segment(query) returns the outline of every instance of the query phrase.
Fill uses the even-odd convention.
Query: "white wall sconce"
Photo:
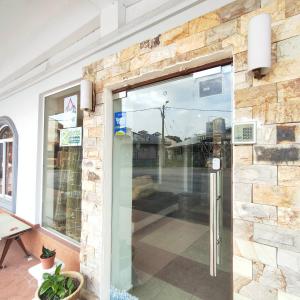
[[[94,97],[93,82],[89,80],[85,79],[82,79],[80,85],[80,108],[81,110],[90,111],[94,111]]]
[[[268,13],[265,13],[252,17],[249,22],[248,29],[248,69],[254,73],[255,78],[259,79],[266,75],[270,71],[272,58],[271,57],[272,53],[271,46],[271,17]]]

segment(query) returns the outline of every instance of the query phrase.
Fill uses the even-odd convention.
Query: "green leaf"
[[[51,282],[49,281],[45,281],[41,286],[39,290],[39,294],[42,295],[50,288],[51,288]]]
[[[51,277],[51,274],[47,273],[44,273],[43,275],[43,279],[46,280],[50,277]]]
[[[61,271],[62,265],[63,264],[61,264],[57,266],[55,271],[55,275],[59,275]]]

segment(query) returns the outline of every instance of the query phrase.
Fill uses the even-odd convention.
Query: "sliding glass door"
[[[126,292],[140,299],[183,299],[221,300],[232,299],[232,240],[231,195],[231,119],[232,113],[231,92],[231,65],[226,65],[127,91],[127,97],[114,99],[113,178],[112,238],[111,282],[113,287]]]

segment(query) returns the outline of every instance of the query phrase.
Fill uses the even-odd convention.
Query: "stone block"
[[[247,49],[247,39],[246,35],[243,35],[239,33],[236,33],[226,38],[222,41],[222,44],[223,48],[230,47],[232,48],[232,53],[235,54],[246,51]]]
[[[205,31],[218,25],[221,23],[220,16],[219,18],[218,14],[213,12],[214,13],[210,13],[206,14],[205,15],[198,18],[194,19],[189,22],[188,23],[188,30],[189,34],[199,33],[200,32]]]
[[[276,289],[273,289],[267,286],[262,285],[259,283],[255,281],[251,281],[249,284],[242,287],[239,292],[241,295],[251,298],[249,299],[262,300],[277,300],[277,293]]]
[[[210,29],[211,30],[206,31],[207,38],[206,39],[206,43],[209,44],[216,42],[221,41],[230,36],[231,36],[237,32],[238,28],[237,24],[237,20],[233,20],[225,23],[223,23],[215,27]]]
[[[295,296],[300,297],[300,272],[296,272],[292,269],[288,267],[284,267],[280,266],[280,268],[284,276],[286,285],[285,290],[287,293]],[[291,257],[288,258],[291,259]]]
[[[285,207],[295,207],[300,209],[300,187],[278,186],[263,185],[253,184],[253,202],[255,203]]]
[[[284,289],[285,287],[285,279],[283,275],[281,270],[275,267],[271,266],[263,265],[265,264],[255,262],[253,265],[253,279],[260,284],[264,286],[269,287],[276,289]]]
[[[279,266],[282,267],[288,268],[293,271],[298,273],[298,274],[300,278],[300,253],[295,252],[284,249],[278,249],[278,253],[277,260]],[[299,293],[300,291],[300,281],[299,283]]]
[[[300,49],[300,35],[298,35],[278,42],[277,45],[277,61],[288,59],[295,59],[298,57]]]
[[[233,147],[233,154],[234,164],[237,165],[251,165],[253,161],[253,149],[252,145],[239,145]]]
[[[282,207],[278,207],[278,223],[279,225],[293,229],[299,229],[300,227],[300,213],[299,209],[288,208]]]
[[[139,54],[139,48],[140,50],[139,44],[136,44],[134,45],[122,50],[120,53],[120,62],[128,61],[129,60],[133,58],[137,55]]]
[[[300,252],[300,230],[294,230],[286,228],[281,227],[276,225],[269,225],[265,224],[255,223],[254,226],[254,231],[253,240],[256,242],[276,247],[281,249],[292,250],[290,251]]]
[[[244,107],[250,107],[258,105],[265,103],[276,103],[277,101],[277,95],[276,84],[271,84],[262,86],[243,89],[238,89],[240,90],[235,91],[235,105],[237,108]]]
[[[253,83],[253,74],[250,72],[246,71],[242,71],[240,72],[234,73],[234,79],[235,77],[234,84],[235,90],[243,89],[252,87]]]
[[[251,300],[251,299],[247,297],[237,293],[234,293],[233,298],[233,300]]]
[[[276,125],[264,125],[258,124],[257,127],[257,145],[276,145],[277,141],[276,136]]]
[[[277,165],[300,165],[300,145],[296,144],[279,144],[275,146],[270,145],[258,146],[254,146],[254,164],[264,164],[268,165],[272,164]]]
[[[275,206],[257,204],[253,203],[238,202],[234,202],[233,205],[233,214],[234,218],[238,218],[244,220],[246,220],[252,222],[256,222],[270,224],[276,224],[277,218],[277,210]]]
[[[244,202],[248,202],[248,203],[252,202],[252,184],[246,183],[235,183],[234,186],[234,200],[232,201]]]
[[[189,36],[189,24],[187,23],[183,24],[185,25],[179,26],[166,32],[161,35],[160,39],[162,44],[164,45],[168,45],[173,43],[176,42],[176,41],[186,37]]]
[[[222,22],[226,22],[233,19],[237,18],[252,11],[257,9],[260,8],[260,1],[258,0],[239,0],[231,3],[217,10],[217,13]]]
[[[287,293],[280,290],[278,290],[278,300],[300,300],[300,297],[293,295]]]
[[[239,256],[233,256],[233,272],[238,275],[242,276],[246,278],[252,279],[252,261]]]
[[[249,241],[253,239],[253,222],[245,221],[247,220],[235,219],[234,217],[233,222],[233,234],[234,238],[240,239],[249,240]]]
[[[276,166],[264,165],[248,165],[246,166],[234,166],[234,176],[233,181],[235,182],[246,183],[252,183],[265,184],[276,185],[277,183],[277,168]]]
[[[286,18],[288,18],[295,15],[300,14],[300,2],[296,0],[285,0],[286,9],[286,13],[285,14]]]
[[[295,186],[300,186],[300,166],[278,166],[278,184],[281,186],[292,186],[297,187]]]
[[[205,34],[204,32],[200,32],[179,40],[175,43],[176,45],[177,53],[180,54],[184,53],[201,48],[205,46]]]
[[[287,81],[279,82],[277,83],[278,101],[279,102],[284,102],[296,100],[300,98],[300,78],[295,78],[297,79]]]
[[[239,108],[235,109],[235,112],[234,117],[236,122],[247,121],[252,120],[252,107],[242,107],[244,108]]]
[[[233,58],[233,63],[235,72],[238,72],[247,70],[248,66],[248,60],[247,62],[248,56],[248,52],[246,51],[242,51],[244,52],[236,53]]]

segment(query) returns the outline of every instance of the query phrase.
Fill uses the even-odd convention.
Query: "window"
[[[56,232],[73,241],[79,241],[81,232],[81,205],[82,193],[81,180],[82,170],[81,166],[82,162],[82,132],[83,114],[79,109],[79,88],[78,86],[45,98],[44,129],[44,143],[43,198],[42,223],[43,227]]]
[[[10,119],[6,117],[0,117],[0,207],[5,209],[11,212],[15,212],[15,200],[16,180],[17,156],[16,150],[17,148],[17,133],[15,127]]]

